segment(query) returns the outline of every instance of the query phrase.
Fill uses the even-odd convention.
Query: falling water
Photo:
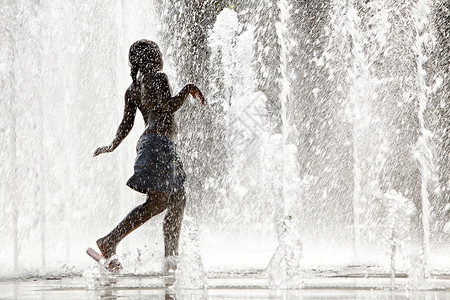
[[[415,50],[417,53],[417,79],[418,112],[420,131],[420,135],[417,141],[414,155],[418,162],[421,175],[421,188],[423,239],[423,249],[425,264],[425,270],[427,272],[430,255],[430,209],[429,192],[435,172],[433,156],[432,143],[433,134],[426,127],[424,117],[428,102],[426,78],[427,74],[424,65],[427,60],[424,48],[428,46],[432,39],[429,31],[430,27],[429,20],[429,16],[431,8],[431,1],[424,0],[420,0],[416,3],[414,20],[415,22],[416,37]]]
[[[2,67],[1,86],[7,101],[2,101],[3,105],[7,104],[2,110],[7,112],[6,124],[3,124],[3,132],[6,148],[2,149],[4,157],[8,156],[10,163],[6,164],[6,182],[3,182],[3,187],[2,192],[5,194],[10,191],[11,195],[10,207],[4,206],[2,211],[9,211],[12,218],[12,227],[13,245],[12,249],[13,255],[13,272],[17,275],[19,263],[19,246],[18,211],[17,203],[18,195],[16,182],[13,178],[17,178],[17,161],[16,125],[16,118],[17,112],[15,107],[17,99],[17,85],[15,71],[15,62],[17,58],[16,38],[14,35],[17,28],[12,20],[17,13],[17,4],[12,0],[4,11],[5,17],[2,26],[6,30],[6,34],[2,35],[3,39],[2,42],[3,46],[1,53],[6,60],[4,69]]]
[[[289,215],[290,207],[292,205],[290,197],[287,190],[288,178],[291,174],[287,174],[286,170],[288,155],[286,148],[287,146],[290,129],[287,114],[287,106],[290,94],[290,87],[288,75],[289,44],[288,38],[289,30],[288,32],[289,13],[290,5],[288,0],[278,0],[278,7],[280,11],[280,20],[276,27],[278,39],[281,48],[280,51],[280,71],[281,91],[280,95],[281,111],[282,133],[282,150],[283,164],[281,178],[282,176],[282,194],[283,200],[282,215],[285,216]]]
[[[352,224],[355,262],[360,261],[363,225],[368,225],[368,221],[364,222],[363,199],[367,202],[367,198],[374,195],[368,195],[364,183],[372,179],[366,169],[367,165],[376,163],[369,160],[373,159],[366,152],[369,144],[375,142],[370,140],[376,124],[373,123],[374,114],[371,101],[376,98],[376,89],[379,83],[370,72],[372,66],[369,61],[365,44],[370,35],[363,30],[360,14],[354,1],[333,1],[331,27],[337,26],[336,33],[331,33],[332,37],[321,59],[332,61],[333,58],[339,60],[345,72],[339,82],[338,89],[345,91],[343,97],[345,105],[346,117],[351,127],[351,146],[353,182],[352,200],[353,220]],[[335,66],[328,65],[331,75],[335,72]],[[346,40],[350,40],[349,44],[341,43]],[[340,43],[339,46],[332,43]]]
[[[360,143],[358,135],[363,121],[363,115],[362,106],[367,99],[364,94],[364,88],[366,88],[364,80],[368,77],[368,72],[364,69],[367,65],[364,55],[361,43],[362,39],[360,32],[361,25],[357,10],[355,8],[354,1],[351,0],[347,2],[347,27],[348,33],[351,39],[352,50],[351,51],[353,60],[348,71],[349,82],[350,82],[349,98],[351,114],[353,155],[353,181],[354,185],[353,190],[353,218],[354,240],[354,246],[357,262],[359,259],[359,253],[361,245],[361,227],[360,222],[361,212],[361,183],[362,175],[360,157]]]
[[[86,263],[83,249],[90,245],[131,208],[130,203],[137,200],[135,195],[117,186],[130,175],[130,169],[120,174],[121,159],[129,168],[133,163],[134,145],[139,129],[122,146],[118,153],[98,159],[92,159],[92,150],[111,141],[122,114],[123,94],[130,80],[127,62],[127,49],[134,40],[147,36],[156,39],[156,33],[153,26],[141,26],[142,30],[133,30],[131,34],[116,35],[119,6],[111,8],[108,3],[97,3],[95,9],[87,4],[28,1],[6,1],[1,19],[2,41],[0,48],[2,69],[1,90],[7,101],[1,101],[8,120],[2,119],[0,132],[4,141],[9,141],[1,147],[2,159],[1,170],[7,172],[1,188],[2,211],[0,219],[9,225],[1,230],[8,246],[0,248],[2,269],[1,276],[28,274],[58,274],[57,266],[67,266],[67,270],[76,269]],[[150,11],[136,2],[129,3],[124,11],[133,10],[134,16]],[[147,23],[143,17],[135,21],[127,15],[128,19],[124,31],[129,30],[136,22]],[[141,127],[143,122],[139,119],[135,126]],[[118,41],[116,36],[122,36],[125,41]],[[119,213],[117,203],[124,207]],[[102,222],[92,221],[101,216]],[[120,62],[121,78],[117,70]],[[108,176],[114,170],[115,176]]]
[[[422,217],[424,259],[429,268],[448,264],[448,259],[440,259],[435,253],[446,250],[447,235],[438,231],[442,246],[435,237],[431,220],[433,211],[444,211],[447,199],[433,193],[434,171],[442,172],[441,182],[448,182],[444,171],[433,164],[434,160],[444,160],[445,137],[436,139],[435,120],[444,124],[449,118],[436,107],[446,102],[446,92],[430,95],[427,79],[440,72],[444,88],[447,73],[437,55],[436,64],[429,64],[429,50],[444,46],[432,44],[433,4],[429,1],[334,1],[320,5],[313,1],[268,0],[259,2],[241,1],[233,8],[211,8],[209,17],[203,10],[194,15],[189,1],[163,1],[168,9],[156,12],[153,1],[142,0],[88,3],[20,0],[4,2],[1,19],[0,67],[1,93],[8,100],[0,103],[5,116],[0,122],[2,174],[6,174],[0,187],[0,221],[7,225],[0,228],[6,247],[0,247],[0,277],[30,275],[80,274],[94,263],[83,253],[86,247],[95,245],[96,238],[105,234],[133,207],[146,200],[123,185],[132,173],[136,142],[144,127],[140,115],[131,134],[115,152],[92,159],[93,150],[112,141],[123,112],[123,93],[130,83],[127,53],[129,45],[137,39],[148,38],[158,42],[164,52],[165,68],[174,91],[190,81],[200,85],[210,105],[201,108],[190,99],[179,112],[180,126],[179,149],[188,174],[188,215],[195,215],[204,272],[230,270],[264,269],[270,260],[274,286],[288,286],[303,266],[354,263],[351,249],[360,250],[359,263],[386,265],[387,257],[394,259],[398,246],[388,255],[379,238],[387,227],[382,200],[385,192],[394,189],[423,210],[414,214],[413,220]],[[155,218],[125,239],[117,250],[128,273],[161,272],[162,246],[161,219]],[[416,224],[403,215],[402,229],[417,237]],[[267,115],[280,117],[279,128],[268,126]],[[274,218],[284,224],[282,230],[271,227]],[[194,56],[200,46],[209,54],[204,57]],[[447,218],[442,213],[435,220],[445,224]],[[415,160],[410,155],[415,143]],[[260,75],[253,67],[257,62]],[[197,39],[198,32],[207,34]]]
[[[207,287],[207,277],[203,265],[199,245],[199,241],[198,230],[196,220],[189,216],[185,216],[180,239],[180,257],[178,266],[175,272],[175,276],[174,289],[202,289]]]
[[[278,0],[279,17],[279,21],[276,26],[278,41],[280,48],[280,73],[281,91],[279,97],[281,105],[281,125],[282,131],[281,146],[282,154],[281,179],[282,198],[281,217],[278,221],[279,223],[277,231],[279,244],[271,260],[267,269],[269,275],[270,285],[274,288],[298,288],[301,286],[300,273],[300,261],[302,250],[302,245],[299,238],[296,226],[296,220],[293,216],[293,209],[300,199],[296,199],[292,186],[293,180],[296,176],[296,172],[289,167],[296,164],[292,151],[288,151],[294,146],[289,144],[289,139],[290,129],[287,110],[290,94],[290,81],[288,73],[288,66],[290,51],[289,28],[289,24],[291,4],[288,0]]]

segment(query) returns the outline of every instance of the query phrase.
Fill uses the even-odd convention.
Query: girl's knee
[[[183,206],[183,208],[186,204],[186,197],[184,188],[180,188],[172,195],[171,200],[172,203],[177,206]]]
[[[143,204],[147,206],[149,205],[166,206],[167,206],[169,201],[169,196],[164,193],[158,192],[148,192],[146,202]]]

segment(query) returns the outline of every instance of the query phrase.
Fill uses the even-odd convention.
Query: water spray
[[[384,233],[386,244],[389,245],[391,280],[391,288],[395,289],[396,263],[396,256],[399,249],[402,252],[403,256],[407,256],[406,252],[410,242],[411,242],[410,232],[411,226],[411,219],[415,211],[415,207],[411,200],[407,199],[397,192],[392,190],[383,195],[383,204],[386,210],[385,233]]]
[[[418,163],[421,176],[422,223],[423,233],[423,241],[422,245],[425,264],[425,272],[427,273],[430,251],[430,212],[429,191],[435,175],[435,167],[433,158],[432,141],[433,134],[426,127],[424,115],[427,108],[428,98],[427,94],[426,71],[424,67],[427,58],[424,47],[432,41],[432,36],[429,31],[430,27],[429,20],[429,14],[431,10],[431,1],[427,0],[419,0],[414,10],[414,23],[416,31],[416,39],[415,48],[417,56],[417,72],[416,79],[418,91],[417,97],[419,102],[418,110],[418,114],[420,129],[420,135],[416,143],[416,148],[414,152],[414,156]]]

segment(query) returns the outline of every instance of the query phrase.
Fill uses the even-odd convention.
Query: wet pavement
[[[450,299],[450,277],[446,275],[433,276],[422,283],[421,287],[412,290],[407,287],[407,278],[397,278],[395,290],[391,289],[390,277],[380,274],[365,275],[357,274],[340,274],[330,275],[329,273],[320,275],[310,273],[305,275],[302,289],[282,289],[276,290],[268,288],[268,280],[260,274],[238,274],[214,274],[208,278],[208,288],[201,290],[173,290],[173,277],[151,275],[102,276],[94,279],[80,276],[55,279],[36,278],[7,280],[0,282],[0,299],[40,299],[45,300],[62,299],[66,300],[73,299]]]

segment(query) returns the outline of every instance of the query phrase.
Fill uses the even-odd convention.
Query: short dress
[[[142,193],[155,192],[161,192],[172,195],[183,188],[186,179],[186,175],[180,158],[177,153],[175,142],[168,137],[155,134],[148,134],[142,136],[139,140],[136,147],[137,155],[134,166],[134,175],[127,181],[127,185],[131,188]]]

